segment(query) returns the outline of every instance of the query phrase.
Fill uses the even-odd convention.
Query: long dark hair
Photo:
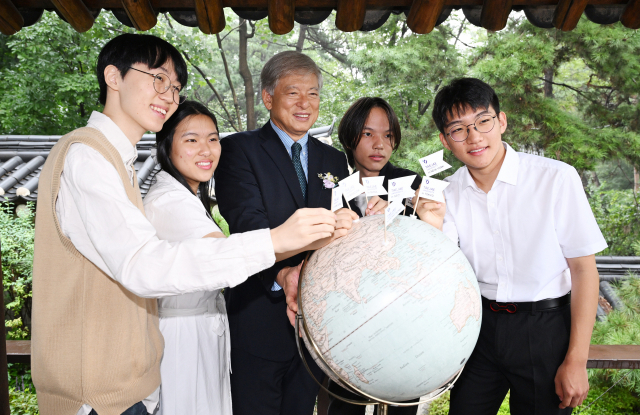
[[[164,123],[162,130],[156,133],[157,157],[162,169],[173,177],[184,186],[192,193],[194,192],[181,173],[175,167],[170,158],[175,131],[180,123],[190,116],[199,115],[204,115],[210,118],[218,130],[218,125],[216,117],[203,105],[198,102],[188,100],[178,106],[178,108],[168,121]],[[211,216],[210,181],[199,183],[198,190],[200,195],[200,199],[204,206],[209,216]]]
[[[401,128],[397,117],[393,109],[388,102],[381,98],[377,97],[362,97],[354,102],[349,108],[343,116],[338,128],[338,137],[347,156],[348,162],[352,167],[356,166],[353,154],[361,139],[362,132],[366,121],[370,113],[373,108],[380,108],[385,111],[393,137],[392,146],[394,152],[400,146],[401,136]]]

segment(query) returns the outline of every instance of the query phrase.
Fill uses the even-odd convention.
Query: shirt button
[[[497,257],[498,261],[502,261],[503,260],[502,256],[499,256]]]
[[[500,232],[496,230],[494,232],[495,235],[498,235]]]

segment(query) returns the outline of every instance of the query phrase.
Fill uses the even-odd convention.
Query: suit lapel
[[[327,168],[324,164],[324,152],[319,142],[314,138],[310,136],[308,142],[308,184],[307,188],[308,198],[308,207],[321,207],[330,208],[330,206],[323,206],[321,198],[323,192],[329,192],[329,204],[331,190],[324,189],[322,181],[317,175],[327,173],[327,171],[321,171]]]
[[[302,193],[295,169],[284,145],[276,133],[268,121],[259,133],[263,139],[262,146],[266,153],[273,161],[286,183],[299,209],[305,207]],[[263,172],[265,175],[269,172]]]

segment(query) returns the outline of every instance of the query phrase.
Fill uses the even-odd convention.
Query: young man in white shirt
[[[54,147],[42,171],[36,227],[36,249],[34,258],[33,375],[42,414],[81,415],[133,415],[153,413],[157,406],[160,380],[159,365],[162,354],[162,341],[158,326],[157,303],[145,299],[236,286],[254,274],[303,250],[317,249],[333,237],[345,234],[333,213],[325,209],[299,209],[282,226],[233,235],[227,239],[206,238],[176,242],[159,240],[151,223],[145,218],[133,165],[137,157],[136,144],[146,131],[159,131],[181,102],[180,91],[187,82],[187,67],[179,52],[166,41],[150,35],[124,34],[107,43],[98,57],[97,72],[103,113],[93,112],[86,128],[79,129],[63,137]]]
[[[599,280],[594,254],[607,247],[592,213],[576,169],[562,162],[515,151],[501,139],[507,128],[507,115],[500,111],[498,98],[491,87],[477,78],[456,79],[439,91],[434,102],[433,118],[440,132],[440,140],[465,166],[446,179],[451,185],[445,190],[446,214],[444,205],[422,200],[418,209],[419,215],[457,241],[473,267],[478,279],[483,302],[483,322],[477,345],[451,393],[450,415],[495,415],[509,390],[511,414],[568,414],[585,399],[589,388],[586,366],[591,335],[597,307]]]

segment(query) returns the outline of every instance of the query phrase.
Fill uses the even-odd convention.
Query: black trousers
[[[319,386],[311,377],[298,354],[288,361],[271,361],[257,357],[239,349],[232,348],[231,353],[232,364],[231,385],[233,411],[234,415],[312,415],[315,407]],[[306,360],[319,383],[323,381],[325,376],[310,356],[306,349],[304,349]]]
[[[495,415],[509,390],[511,415],[537,415],[570,414],[573,408],[559,409],[560,399],[556,394],[554,381],[558,367],[562,364],[568,348],[570,331],[570,304],[554,310],[530,312],[520,312],[513,314],[491,312],[487,307],[483,307],[482,324],[479,339],[473,352],[460,377],[451,391],[450,415]]]
[[[347,403],[330,395],[329,397],[330,401],[328,411],[328,415],[364,415],[366,411],[366,406]],[[347,390],[331,380],[329,380],[329,390],[334,393],[345,398],[356,400],[365,400],[360,396],[355,394]],[[418,405],[405,407],[390,406],[388,411],[389,415],[417,415]],[[375,406],[374,414],[378,414],[378,405]],[[418,399],[406,402],[417,402],[420,400]]]
[[[138,402],[129,408],[120,415],[146,415],[148,414],[147,409],[143,403],[142,402]],[[93,410],[88,414],[91,415],[98,415],[95,410],[91,409]]]

